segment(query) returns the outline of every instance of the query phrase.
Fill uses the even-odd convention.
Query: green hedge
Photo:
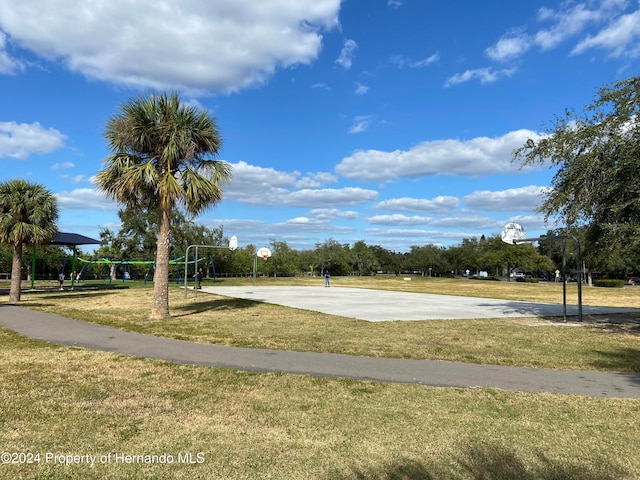
[[[538,278],[525,278],[517,277],[516,280],[517,282],[528,283],[539,283],[540,279]]]
[[[615,280],[608,279],[604,280],[594,280],[592,284],[596,287],[617,288],[623,288],[625,284],[624,280]]]
[[[488,281],[500,281],[502,280],[498,277],[494,276],[482,277],[477,277],[475,276],[471,278],[474,279]]]

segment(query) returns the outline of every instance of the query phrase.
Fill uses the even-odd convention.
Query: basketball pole
[[[196,256],[195,259],[195,273],[199,272],[198,271],[198,247],[206,248],[223,249],[229,248],[232,252],[237,249],[237,236],[232,236],[228,246],[212,245],[200,245],[194,244],[187,247],[185,254],[185,262],[184,289],[183,298],[187,300],[188,294],[187,295],[188,281],[188,268],[189,250],[193,247],[195,247]],[[195,296],[197,298],[198,293],[196,288],[194,288]]]

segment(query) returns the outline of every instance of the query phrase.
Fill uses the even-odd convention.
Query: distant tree
[[[270,249],[272,252],[272,256],[269,260],[268,265],[270,274],[274,276],[280,275],[285,276],[294,276],[298,271],[303,271],[304,267],[301,263],[299,253],[293,249],[284,241],[278,241],[272,240],[270,243]]]
[[[544,201],[539,209],[547,217],[558,216],[569,229],[586,225],[591,247],[615,256],[614,247],[619,254],[621,248],[640,250],[640,130],[640,77],[634,77],[600,88],[594,101],[580,113],[568,109],[562,117],[557,117],[547,129],[547,135],[535,140],[531,139],[514,152],[514,160],[524,166],[535,164],[548,164],[557,171]]]
[[[366,245],[365,241],[361,240],[356,242],[355,242],[349,253],[353,271],[360,275],[366,275],[375,274],[378,269],[380,269],[380,264],[372,248]]]
[[[400,262],[399,258],[401,254],[387,250],[379,245],[373,245],[368,248],[375,257],[380,269],[386,273],[391,272],[398,272],[400,268],[399,264]]]
[[[158,216],[156,207],[144,207],[128,205],[118,211],[121,224],[117,234],[106,228],[101,231],[101,239],[104,245],[95,251],[96,256],[128,260],[137,259],[150,260],[155,258],[157,245]],[[172,214],[170,224],[170,255],[179,257],[184,255],[187,246],[196,244],[205,245],[223,245],[229,241],[224,236],[222,227],[211,229],[198,224],[177,207]]]
[[[482,269],[486,270],[490,273],[496,273],[500,274],[500,269],[506,269],[508,273],[515,267],[527,272],[538,270],[549,271],[553,269],[555,265],[549,257],[540,254],[536,247],[529,243],[517,245],[511,245],[504,243],[499,235],[493,235],[482,242],[479,252],[479,257],[478,262]]]
[[[158,218],[156,262],[156,270],[151,315],[154,320],[169,317],[168,285],[171,221],[175,208],[181,206],[190,214],[196,215],[223,199],[221,185],[230,179],[230,167],[227,163],[210,158],[219,153],[222,142],[214,119],[206,112],[182,103],[177,93],[166,94],[137,98],[121,106],[121,110],[107,124],[105,134],[111,153],[104,161],[104,168],[96,176],[96,184],[107,196],[125,205],[135,206],[156,205]]]
[[[31,183],[21,179],[15,179],[0,183],[0,243],[11,245],[13,249],[10,294],[9,298],[11,302],[19,302],[21,297],[23,244],[41,244],[50,242],[58,230],[56,224],[58,216],[58,209],[56,199],[51,192],[41,185],[36,183]]]
[[[344,246],[334,239],[329,239],[322,243],[316,244],[314,259],[316,272],[320,274],[328,269],[331,274],[336,276],[350,274],[350,267],[348,263],[348,256]]]
[[[413,270],[418,271],[424,276],[441,274],[447,270],[449,265],[445,256],[445,249],[441,247],[432,245],[425,245],[423,246],[412,246],[409,257],[410,261],[409,267]]]

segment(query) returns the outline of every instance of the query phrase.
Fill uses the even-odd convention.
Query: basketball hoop
[[[257,251],[257,255],[258,257],[262,257],[265,262],[272,254],[272,253],[269,248],[263,247]]]
[[[503,242],[515,245],[524,242],[526,236],[524,228],[520,225],[512,222],[505,225],[503,229],[501,237]]]

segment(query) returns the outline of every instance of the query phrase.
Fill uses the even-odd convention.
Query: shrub
[[[604,280],[594,280],[592,284],[596,287],[615,288],[623,288],[625,284],[624,280],[623,280],[602,279]]]
[[[517,283],[518,282],[529,283],[539,283],[539,278],[525,278],[520,277],[516,278]]]

